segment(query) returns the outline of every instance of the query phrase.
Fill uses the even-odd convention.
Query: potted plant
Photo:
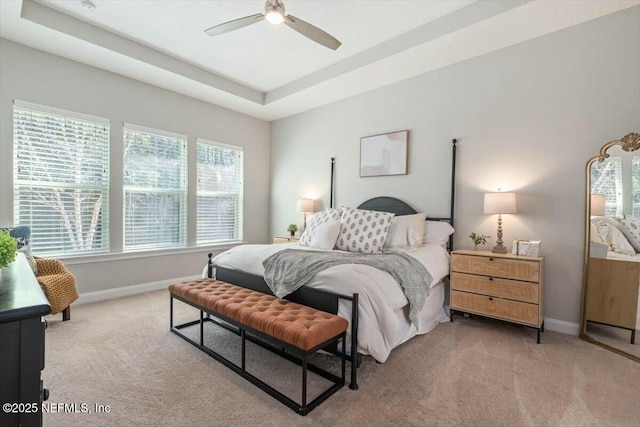
[[[294,236],[296,232],[297,230],[298,232],[298,226],[295,224],[290,224],[287,229],[287,231],[289,231],[291,236]]]
[[[0,230],[0,268],[4,268],[6,267],[15,260],[17,248],[17,243],[15,239],[11,236],[9,232],[4,230]]]
[[[482,244],[483,245],[487,243],[487,239],[491,238],[490,237],[490,236],[482,234],[477,234],[473,231],[469,236],[469,237],[472,241],[474,244],[474,249],[477,249],[478,245]]]

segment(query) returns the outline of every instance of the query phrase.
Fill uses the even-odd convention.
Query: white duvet
[[[359,293],[358,347],[360,353],[370,355],[380,362],[386,361],[391,350],[415,335],[428,332],[433,326],[433,322],[421,322],[421,329],[417,329],[408,319],[408,301],[399,285],[390,274],[370,266],[358,264],[347,264],[331,267],[317,274],[311,283],[306,286],[347,294]],[[264,275],[263,261],[272,254],[285,249],[318,250],[300,246],[296,243],[289,244],[257,245],[244,245],[235,247],[215,257],[213,264],[222,267],[237,270],[260,276]],[[430,285],[433,290],[449,272],[449,253],[439,245],[425,245],[405,252],[420,261],[434,278]],[[436,304],[426,303],[420,315],[428,315],[440,322],[448,320],[440,303]],[[340,302],[338,315],[350,320],[351,302]]]

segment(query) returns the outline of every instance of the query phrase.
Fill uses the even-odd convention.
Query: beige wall
[[[579,323],[582,270],[584,168],[587,160],[606,142],[640,130],[640,6],[358,96],[272,123],[271,136],[271,232],[283,232],[290,222],[300,223],[303,217],[294,211],[297,197],[318,197],[325,207],[329,202],[330,157],[336,157],[336,205],[354,206],[373,196],[384,195],[399,197],[431,216],[446,216],[449,208],[450,140],[459,138],[455,248],[468,248],[473,246],[467,236],[472,232],[490,234],[495,244],[496,216],[483,215],[483,193],[500,189],[517,191],[519,214],[504,216],[505,239],[510,249],[513,238],[541,240],[546,262],[545,316],[561,323]],[[409,156],[409,174],[404,176],[359,178],[359,139],[364,136],[405,129],[410,131]]]
[[[107,118],[111,121],[111,200],[110,207],[112,252],[119,253],[122,247],[122,127],[125,122],[187,135],[192,145],[197,137],[244,147],[245,165],[244,192],[245,196],[244,237],[247,242],[268,242],[269,206],[269,123],[243,114],[238,113],[124,77],[29,48],[6,40],[0,40],[0,226],[13,224],[12,191],[12,102],[16,99]],[[80,292],[96,291],[199,274],[206,260],[206,253],[213,248],[200,248],[196,253],[182,253],[160,256],[156,253],[135,254],[136,258],[87,257],[80,263],[69,258],[68,266],[77,277]],[[196,216],[190,210],[189,220],[192,224]],[[194,240],[193,227],[189,239]]]

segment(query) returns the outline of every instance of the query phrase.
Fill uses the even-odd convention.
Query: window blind
[[[123,162],[124,172],[124,250],[134,250],[185,246],[186,240],[187,171],[186,136],[125,124],[124,129],[124,158]]]
[[[197,139],[197,244],[203,244],[242,240],[243,236],[243,151],[241,147],[236,147],[210,141]]]
[[[105,119],[15,100],[13,112],[14,171],[14,224],[31,226],[31,246],[36,255],[65,256],[109,252],[109,121]]]
[[[615,217],[622,216],[623,208],[622,189],[621,166],[621,157],[611,157],[602,162],[596,162],[592,163],[591,172],[592,194],[605,194],[605,210],[606,216]]]

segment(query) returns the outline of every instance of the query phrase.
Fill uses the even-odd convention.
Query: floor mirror
[[[605,143],[597,155],[587,161],[586,169],[585,235],[583,283],[580,337],[640,362],[640,133],[630,133],[621,139]]]

